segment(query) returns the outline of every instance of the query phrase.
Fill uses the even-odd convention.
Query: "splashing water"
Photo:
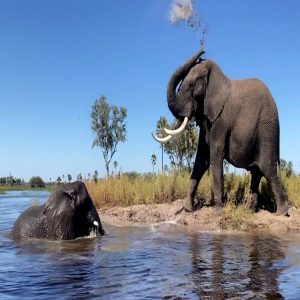
[[[95,228],[93,228],[90,233],[87,237],[88,238],[96,238],[97,236],[97,229]]]

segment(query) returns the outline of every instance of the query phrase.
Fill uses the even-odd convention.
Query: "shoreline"
[[[191,213],[185,211],[175,214],[182,206],[183,200],[178,200],[171,203],[159,204],[144,204],[125,207],[117,206],[105,209],[98,210],[100,216],[101,222],[112,225],[121,226],[137,226],[150,228],[157,227],[164,224],[173,224],[189,231],[222,232],[237,232],[260,233],[274,233],[295,232],[300,231],[300,209],[290,208],[289,212],[290,216],[277,216],[273,213],[263,210],[253,214],[241,206],[237,207],[226,207],[221,210],[218,210],[212,207],[204,207]]]

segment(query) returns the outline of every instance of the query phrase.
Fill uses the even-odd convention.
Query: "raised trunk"
[[[193,66],[195,65],[197,61],[204,52],[202,49],[199,51],[190,59],[183,65],[176,70],[172,76],[169,82],[167,91],[167,95],[168,107],[175,117],[179,117],[177,112],[176,109],[176,88],[180,81],[185,78],[185,77]]]

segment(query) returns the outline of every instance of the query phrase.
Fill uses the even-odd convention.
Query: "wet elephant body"
[[[31,207],[26,210],[19,216],[14,225],[11,234],[15,240],[19,240],[33,238],[62,239],[65,240],[74,239],[79,237],[88,236],[92,231],[96,233],[96,235],[104,235],[104,231],[98,214],[96,209],[83,182],[78,181],[76,182],[67,184],[57,191],[50,195],[49,199],[44,205]]]

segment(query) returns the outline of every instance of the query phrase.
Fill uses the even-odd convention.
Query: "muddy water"
[[[300,234],[287,234],[278,238],[272,235],[187,233],[182,229],[173,225],[165,225],[155,228],[119,227],[104,225],[110,235],[100,238],[84,238],[72,241],[56,241],[32,240],[17,244],[9,238],[9,231],[20,212],[35,202],[43,203],[47,197],[47,193],[27,193],[14,192],[0,196],[0,299],[68,299],[72,298],[87,299],[200,299],[225,299],[237,297],[237,299],[299,299],[300,291]]]

